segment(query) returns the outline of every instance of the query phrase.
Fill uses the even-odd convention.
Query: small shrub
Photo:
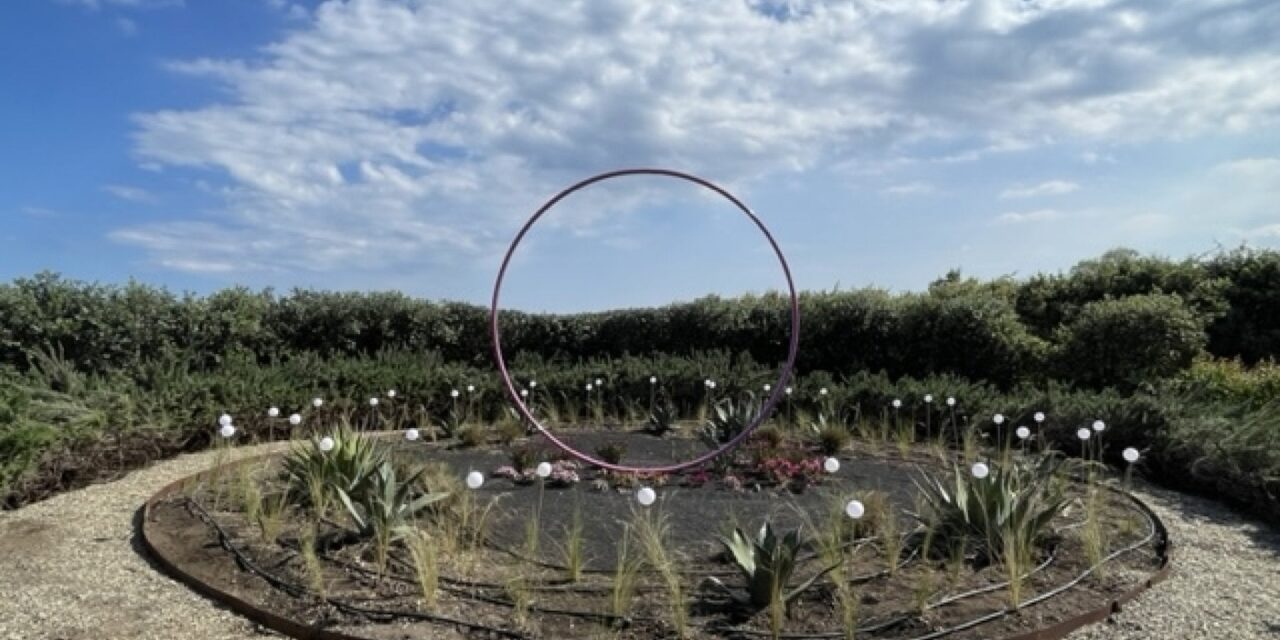
[[[770,523],[766,521],[753,539],[736,526],[730,537],[721,537],[720,541],[747,583],[746,597],[739,597],[741,602],[760,608],[776,604],[786,605],[839,565],[834,565],[821,571],[794,589],[787,588],[796,566],[796,556],[804,544],[797,529],[780,536],[776,535]],[[721,582],[712,577],[715,583],[725,587]]]
[[[645,425],[645,431],[651,435],[661,437],[672,431],[676,426],[678,418],[677,410],[671,402],[664,398],[661,403],[657,404],[650,413]]]
[[[610,442],[596,448],[595,452],[598,458],[603,461],[615,465],[620,463],[626,451],[626,447],[625,443],[619,442]]]
[[[851,436],[847,428],[840,424],[828,421],[825,414],[819,414],[817,420],[810,423],[809,428],[811,434],[817,444],[820,451],[827,455],[834,455],[847,447],[851,440]]]

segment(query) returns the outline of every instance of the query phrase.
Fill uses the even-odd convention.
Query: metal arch
[[[691,174],[673,170],[654,168],[629,168],[602,173],[582,180],[561,191],[545,203],[532,215],[515,236],[504,257],[494,284],[490,313],[490,323],[494,357],[509,398],[523,417],[554,445],[571,456],[585,463],[616,472],[635,473],[670,473],[701,465],[736,448],[769,416],[784,394],[784,388],[793,371],[798,351],[800,314],[797,293],[789,266],[776,240],[761,220],[741,201],[725,189],[707,180]],[[696,184],[718,194],[730,202],[753,222],[765,237],[773,250],[783,271],[788,286],[790,305],[790,338],[787,358],[770,395],[755,418],[735,437],[720,447],[687,461],[663,466],[639,467],[609,463],[577,450],[554,435],[537,420],[520,396],[512,379],[502,352],[499,324],[499,305],[501,289],[508,268],[515,251],[526,234],[541,217],[564,198],[590,185],[610,179],[632,175],[653,175],[675,178]]]

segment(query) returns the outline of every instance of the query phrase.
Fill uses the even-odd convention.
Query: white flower
[[[312,405],[314,408],[318,408],[322,406],[324,402],[323,398],[317,397],[312,399]]]
[[[1045,421],[1046,415],[1042,412],[1036,412],[1033,417],[1036,422],[1041,423]]]
[[[406,430],[405,435],[406,440],[411,441],[415,441],[419,439],[420,435],[419,430],[415,428],[410,428]]]
[[[1097,420],[1093,422],[1092,427],[1093,430],[1100,433],[1105,430],[1106,426],[1102,420]]]
[[[828,394],[828,389],[824,387],[819,389],[819,395],[823,395],[824,396]]]
[[[295,413],[289,416],[288,421],[291,425],[295,426],[299,425],[302,421],[302,415]]]
[[[650,384],[656,384],[657,380],[657,376],[650,376],[649,381]]]
[[[997,425],[1001,425],[1005,422],[1005,417],[1001,414],[998,413],[993,416],[992,421]]]
[[[838,459],[834,457],[829,457],[824,460],[823,467],[827,473],[835,473],[839,471],[840,467],[840,463]]]
[[[473,393],[475,390],[475,386],[470,384],[468,385],[467,385],[466,389],[468,393]]]
[[[652,505],[656,499],[656,492],[651,488],[646,486],[638,489],[635,495],[638,503],[642,506],[646,507]]]
[[[274,418],[279,416],[280,412],[278,407],[273,406],[268,409],[267,413],[268,417]]]
[[[230,438],[235,435],[236,429],[233,425],[229,424],[222,425],[219,430],[220,435],[224,438]]]
[[[930,404],[933,400],[933,396],[930,394],[926,394],[923,399],[926,404]]]
[[[368,404],[372,407],[375,407],[379,405],[379,400],[377,397],[373,397],[368,400]]]
[[[478,471],[470,471],[466,477],[466,484],[469,489],[479,489],[484,483],[484,477],[482,473]]]
[[[892,400],[891,404],[895,410],[902,406],[902,403],[900,399],[894,399]]]
[[[1136,448],[1130,447],[1125,449],[1124,449],[1122,454],[1125,461],[1131,464],[1137,462],[1140,457],[1140,452]]]
[[[330,452],[335,446],[335,440],[329,436],[324,436],[318,443],[318,449],[322,452]]]
[[[1080,428],[1077,432],[1077,436],[1080,440],[1085,441],[1089,439],[1091,435],[1091,431],[1087,428]]]
[[[1019,426],[1015,432],[1017,437],[1024,440],[1030,437],[1031,433],[1029,429],[1024,426]]]
[[[852,519],[861,519],[865,513],[865,508],[862,502],[855,499],[848,502],[845,507],[845,514]]]
[[[222,414],[217,421],[220,426],[228,426],[232,424],[232,417],[227,414]]]
[[[975,478],[982,479],[986,478],[990,472],[990,468],[985,463],[979,462],[972,465],[971,472]]]
[[[793,392],[793,388],[789,386],[784,389],[785,394],[790,396]]]
[[[397,394],[396,390],[392,389],[386,392],[387,397],[390,398],[395,398]]]
[[[456,399],[460,394],[458,390],[453,388],[450,392],[450,397]]]
[[[537,476],[544,479],[550,476],[552,469],[552,465],[548,462],[545,461],[538,464],[535,470]]]
[[[956,399],[953,397],[948,397],[946,400],[946,404],[950,407],[954,407],[956,403]]]

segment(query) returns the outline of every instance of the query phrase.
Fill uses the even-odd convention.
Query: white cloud
[[[1009,212],[1003,213],[995,217],[994,222],[998,224],[1020,224],[1044,222],[1061,219],[1065,215],[1058,210],[1048,209],[1040,209],[1023,212]]]
[[[1004,190],[998,195],[1000,199],[1010,199],[1060,195],[1066,194],[1079,190],[1079,185],[1073,182],[1061,180],[1051,180],[1034,185],[1011,187]]]
[[[124,185],[106,185],[101,188],[106,192],[120,199],[138,203],[149,204],[154,204],[158,202],[158,198],[150,192],[142,188]]]
[[[892,185],[882,190],[883,194],[897,196],[924,195],[933,193],[937,190],[933,185],[925,182],[916,181],[907,183]]]
[[[250,59],[193,59],[172,65],[174,71],[220,84],[232,97],[200,108],[137,115],[137,152],[144,165],[202,168],[225,180],[225,207],[195,227],[180,220],[118,232],[114,237],[145,247],[160,263],[235,264],[238,269],[331,269],[420,264],[425,258],[447,264],[490,252],[541,197],[590,172],[628,165],[664,165],[702,172],[731,186],[831,166],[932,159],[957,162],[1070,141],[1111,144],[1206,132],[1260,129],[1276,123],[1280,108],[1280,49],[1271,37],[1280,21],[1263,0],[1214,9],[1190,1],[1149,13],[1120,0],[1014,0],[706,3],[603,0],[583,5],[514,0],[498,11],[476,2],[354,0],[320,4],[301,26]],[[591,226],[610,202],[590,212],[558,219],[564,224]],[[1205,28],[1226,13],[1246,18]],[[145,0],[78,0],[84,6]]]

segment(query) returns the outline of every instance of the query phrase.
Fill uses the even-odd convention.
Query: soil
[[[910,530],[916,479],[946,469],[930,451],[914,450],[907,456],[864,449],[840,455],[841,470],[803,488],[750,483],[739,491],[714,482],[688,487],[680,477],[646,479],[662,496],[655,507],[636,507],[632,486],[593,488],[594,471],[583,470],[584,481],[563,489],[490,478],[473,496],[477,504],[490,504],[487,545],[473,551],[454,549],[441,553],[440,583],[434,604],[427,606],[414,576],[412,556],[400,545],[394,545],[385,575],[380,576],[369,544],[349,544],[321,553],[323,594],[313,588],[317,574],[308,571],[298,546],[305,518],[294,513],[273,543],[264,542],[258,526],[236,510],[235,501],[198,486],[156,502],[146,525],[148,538],[159,553],[191,575],[266,610],[307,625],[339,630],[372,639],[506,637],[555,638],[676,638],[671,592],[661,571],[645,567],[623,618],[611,616],[613,575],[624,532],[645,522],[666,524],[664,549],[679,579],[689,638],[771,637],[771,612],[752,610],[730,597],[742,592],[743,580],[722,556],[718,538],[737,524],[752,534],[767,517],[777,530],[850,522],[839,513],[847,498],[883,494],[901,533]],[[841,568],[799,595],[781,620],[782,637],[843,637],[845,607],[830,576],[841,576],[856,606],[858,637],[891,640],[926,637],[1005,610],[1010,600],[1005,569],[921,558],[906,548],[893,564],[884,541],[892,537],[851,539]],[[1160,567],[1147,516],[1121,495],[1104,490],[1103,518],[1109,550],[1136,546],[1061,594],[944,637],[966,639],[1004,637],[1041,628],[1096,608],[1139,583]],[[1023,582],[1023,602],[1075,580],[1089,567],[1079,534],[1080,508],[1071,508],[1052,523],[1059,532],[1036,560],[1046,564]],[[695,441],[627,434],[580,433],[567,437],[586,452],[609,441],[625,443],[627,464],[649,464],[684,459],[703,446]],[[397,443],[398,457],[442,462],[460,476],[473,469],[488,473],[511,461],[507,448],[449,449],[433,443]],[[581,577],[569,582],[564,550],[575,514],[580,516],[585,563]],[[802,551],[793,586],[819,573],[824,564],[814,547]],[[530,542],[528,522],[535,513],[540,524],[536,548]],[[336,515],[320,532],[336,532],[341,526]],[[628,555],[638,555],[633,537]]]

